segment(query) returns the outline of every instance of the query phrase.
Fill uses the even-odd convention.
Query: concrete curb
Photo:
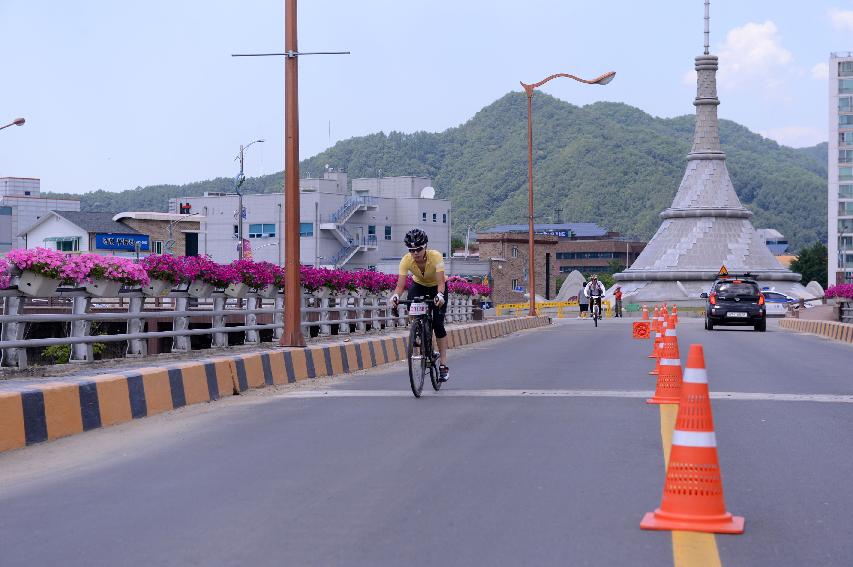
[[[784,329],[799,332],[810,333],[818,335],[834,340],[842,342],[853,343],[853,324],[829,321],[809,320],[805,320],[789,318],[779,320],[779,326]]]
[[[399,334],[385,337],[368,337],[334,345],[315,345],[302,349],[289,348],[195,361],[164,367],[141,368],[132,371],[88,377],[59,378],[51,381],[25,381],[0,384],[0,452],[145,417],[189,405],[213,401],[252,389],[353,372],[405,359],[408,337]],[[449,327],[448,332],[450,349],[507,335],[517,331],[549,325],[550,317],[541,316],[499,320]]]

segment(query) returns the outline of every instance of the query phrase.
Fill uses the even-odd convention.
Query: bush
[[[71,345],[50,345],[52,346],[45,347],[42,352],[42,357],[49,360],[54,364],[61,364],[69,362],[71,351]],[[103,354],[105,350],[105,343],[93,343],[93,353],[95,356],[99,356]]]

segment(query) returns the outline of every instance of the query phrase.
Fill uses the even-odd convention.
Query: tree
[[[464,242],[461,238],[457,237],[453,237],[451,240],[451,250],[465,249],[464,248],[465,245]]]
[[[817,242],[811,246],[804,248],[800,251],[795,261],[791,263],[790,270],[802,274],[802,282],[806,284],[811,281],[816,281],[822,285],[826,285],[828,280],[828,255],[826,246],[820,242]]]

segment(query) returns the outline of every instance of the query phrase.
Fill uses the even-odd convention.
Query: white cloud
[[[823,62],[817,64],[813,66],[811,70],[811,74],[812,78],[819,80],[824,81],[828,80],[829,74],[829,68],[827,63]]]
[[[792,61],[792,53],[783,47],[775,22],[767,21],[763,23],[749,23],[729,31],[719,51],[720,64],[719,81],[721,87],[730,90],[741,88],[761,88],[767,93],[780,92],[786,76],[791,72],[790,65]]]
[[[837,8],[829,9],[829,16],[834,27],[838,29],[853,31],[853,10],[841,10]]]
[[[772,139],[780,144],[792,147],[805,147],[815,145],[826,140],[826,130],[809,126],[784,126],[786,127],[773,128],[760,131],[760,134],[766,138]]]

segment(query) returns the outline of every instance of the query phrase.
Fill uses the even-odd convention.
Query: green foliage
[[[54,364],[61,364],[69,362],[71,350],[71,345],[51,345],[43,349],[42,354],[44,358],[49,360]],[[93,354],[97,356],[102,355],[105,350],[105,343],[93,343]]]
[[[598,277],[598,280],[604,285],[605,289],[609,289],[610,287],[614,285],[615,281],[612,274],[604,272],[595,272]],[[584,277],[588,283],[593,272],[587,272],[589,273],[584,273]]]
[[[660,225],[659,213],[670,205],[685,172],[685,157],[692,145],[694,116],[659,119],[622,103],[600,102],[579,108],[538,91],[534,99],[534,175],[537,221],[553,222],[555,208],[563,208],[562,218],[572,222],[594,222],[627,235],[649,239]],[[484,108],[465,124],[437,133],[381,133],[345,140],[300,164],[301,174],[319,174],[327,163],[348,172],[350,178],[383,176],[412,175],[432,177],[439,197],[452,200],[455,236],[464,236],[464,228],[527,222],[527,122],[526,95],[513,91]],[[799,150],[782,146],[730,121],[720,120],[720,136],[734,186],[743,204],[754,213],[753,224],[758,228],[775,228],[786,236],[794,249],[826,239],[827,144]],[[83,211],[167,210],[169,197],[201,195],[205,191],[233,192],[233,180],[226,177],[182,186],[160,185],[113,193],[100,190],[82,195]],[[266,193],[282,191],[282,173],[247,179],[242,188],[247,193]]]
[[[459,237],[455,236],[451,238],[451,250],[464,249],[465,243],[463,239]]]
[[[800,251],[796,259],[790,266],[791,270],[802,275],[802,282],[804,285],[811,281],[816,281],[822,285],[826,285],[828,280],[828,256],[827,247],[820,242],[816,242],[812,246],[804,248]]]

